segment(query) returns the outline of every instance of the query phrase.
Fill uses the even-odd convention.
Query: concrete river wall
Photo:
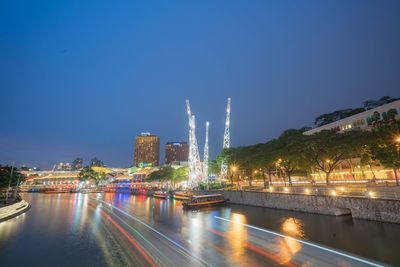
[[[5,221],[12,218],[17,216],[27,211],[30,207],[29,203],[24,200],[22,200],[18,202],[4,207],[0,208],[0,222]]]
[[[282,193],[259,192],[249,191],[200,191],[199,194],[223,194],[226,199],[229,199],[229,203],[280,209],[313,213],[331,215],[351,215],[353,218],[395,223],[400,223],[400,201],[396,200],[388,200],[368,198],[347,197],[306,195]]]

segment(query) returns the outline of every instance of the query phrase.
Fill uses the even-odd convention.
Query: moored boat
[[[103,191],[95,188],[91,189],[83,189],[79,191],[82,193],[103,193]]]
[[[190,192],[178,191],[180,192],[175,192],[173,196],[175,198],[173,199],[180,200],[190,200],[193,195],[191,192]]]
[[[197,208],[220,205],[225,203],[226,201],[221,194],[213,194],[211,195],[203,195],[193,196],[187,201],[183,203],[183,208],[188,209],[193,208]]]
[[[165,191],[157,191],[155,192],[154,192],[153,196],[156,198],[160,198],[164,199],[168,198],[168,193]]]
[[[65,193],[69,193],[69,190],[67,189],[48,189],[43,192],[46,194],[52,194]]]

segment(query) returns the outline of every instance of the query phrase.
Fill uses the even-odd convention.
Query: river
[[[338,217],[245,206],[231,205],[192,211],[183,211],[180,201],[156,199],[137,195],[108,193],[102,194],[51,194],[33,193],[23,195],[24,199],[31,203],[31,209],[26,213],[8,221],[0,223],[0,266],[195,266],[298,266],[306,264],[308,266],[379,266],[381,263],[400,266],[399,242],[400,238],[400,225],[352,219],[350,216]]]

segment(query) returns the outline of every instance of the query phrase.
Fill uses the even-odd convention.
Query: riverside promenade
[[[0,222],[2,222],[8,220],[17,216],[25,212],[30,209],[30,204],[24,200],[22,200],[20,201],[10,205],[4,206],[0,208]]]
[[[354,197],[334,195],[323,195],[303,194],[288,192],[277,192],[241,191],[207,190],[209,191],[197,191],[196,194],[222,194],[230,203],[235,204],[273,208],[279,209],[337,216],[344,215],[350,215],[354,218],[393,223],[400,223],[400,201],[392,199],[383,199],[368,197],[362,197],[358,196]]]

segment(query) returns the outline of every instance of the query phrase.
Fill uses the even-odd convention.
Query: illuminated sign
[[[139,168],[150,167],[154,166],[153,165],[152,163],[140,162],[138,165]]]

